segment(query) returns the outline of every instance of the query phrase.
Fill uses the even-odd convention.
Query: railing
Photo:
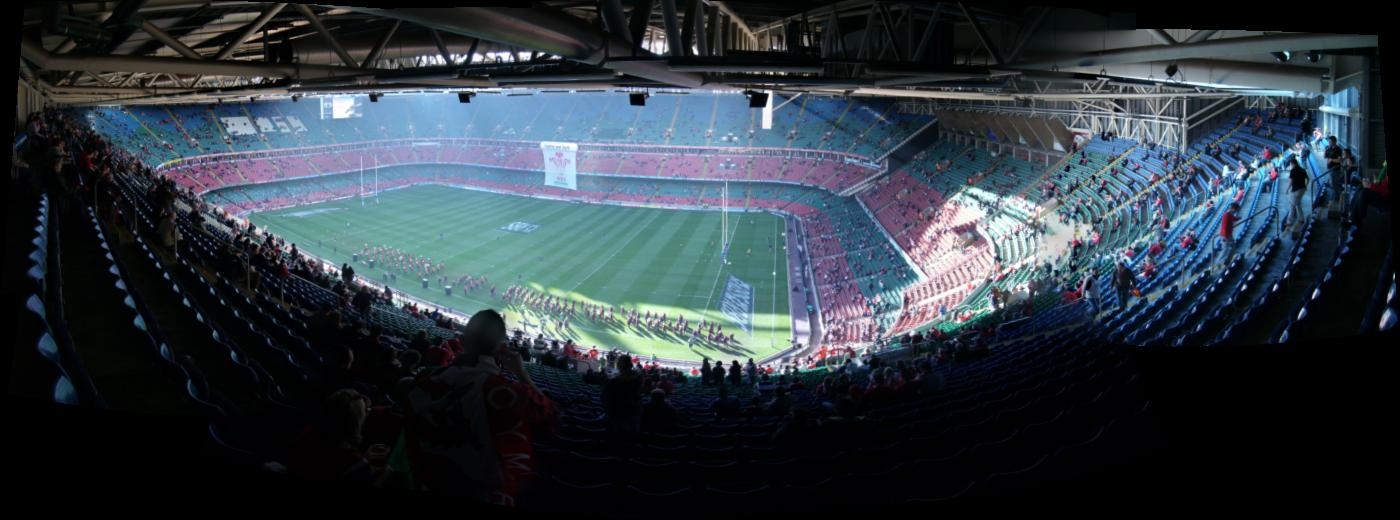
[[[1259,210],[1242,220],[1237,225],[1242,226],[1256,217],[1266,212],[1273,212],[1275,217],[1276,232],[1281,232],[1282,226],[1282,221],[1277,218],[1278,206],[1272,205],[1263,208]]]

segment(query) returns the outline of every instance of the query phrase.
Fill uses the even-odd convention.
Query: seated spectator
[[[1144,279],[1150,279],[1155,275],[1156,269],[1155,262],[1154,264],[1150,258],[1145,260],[1143,265],[1141,274]]]
[[[783,416],[787,415],[791,408],[791,401],[786,390],[780,386],[774,390],[774,398],[765,405],[763,412],[764,415],[775,416]]]
[[[413,350],[406,350],[398,353],[397,357],[400,367],[401,373],[401,377],[409,377],[416,376],[420,365],[422,362],[422,355],[419,351]]]
[[[650,402],[642,408],[640,423],[641,430],[647,432],[668,432],[673,431],[679,426],[679,413],[667,402],[665,391],[658,388],[651,391],[650,396]]]
[[[923,362],[918,364],[918,374],[915,380],[918,387],[918,394],[925,396],[934,394],[942,389],[944,381],[943,376],[933,370],[933,363],[929,362]]]
[[[353,389],[340,389],[326,398],[316,419],[299,436],[289,458],[288,465],[291,474],[311,479],[347,481],[362,484],[369,484],[373,477],[368,462],[361,451],[362,429],[370,408],[370,400]]]
[[[742,412],[741,408],[742,404],[737,397],[729,395],[728,391],[725,387],[721,386],[719,390],[718,398],[713,401],[710,408],[712,412],[718,417],[735,417],[740,416]]]
[[[427,335],[426,329],[420,329],[415,333],[413,338],[409,344],[409,349],[420,352],[424,352],[429,348],[430,344]]]
[[[767,374],[762,374],[759,381],[755,386],[755,391],[762,396],[768,396],[773,394],[776,385]]]
[[[452,351],[443,344],[439,344],[429,348],[424,357],[425,364],[429,367],[445,367],[452,364],[456,356]]]
[[[1187,231],[1180,239],[1180,244],[1183,249],[1190,250],[1194,250],[1196,242],[1194,235],[1191,231]]]
[[[1155,242],[1150,246],[1147,251],[1149,258],[1158,256],[1164,249],[1164,244],[1160,240]]]
[[[894,393],[891,379],[890,378],[894,371],[892,367],[884,367],[872,373],[871,382],[867,388],[862,400],[867,409],[880,407],[889,404],[894,401]]]

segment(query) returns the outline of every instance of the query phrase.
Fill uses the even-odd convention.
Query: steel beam
[[[307,4],[295,4],[296,9],[309,21],[312,26],[332,48],[346,66],[353,68],[360,66],[339,43],[324,25],[320,19],[311,9]]]
[[[214,57],[215,60],[222,60],[227,58],[240,46],[249,38],[260,30],[265,24],[282,11],[286,7],[287,3],[278,3],[272,5],[267,9],[255,20],[243,29],[239,36],[232,40],[221,49]]]
[[[1291,33],[1279,35],[1255,36],[1213,40],[1169,46],[1156,45],[1078,54],[1051,60],[1040,59],[1011,65],[1013,67],[1034,69],[1058,66],[1084,67],[1123,63],[1164,62],[1194,58],[1215,58],[1232,55],[1261,55],[1285,49],[1300,49],[1321,50],[1377,47],[1379,38],[1375,35],[1318,34]]]
[[[958,4],[963,13],[970,23],[978,39],[991,56],[994,64],[999,65],[1005,63],[1001,54],[995,44],[991,39],[982,23],[965,3],[959,2]]]
[[[677,15],[676,0],[661,0],[663,18],[667,40],[668,52],[667,54],[672,57],[677,57],[685,55],[683,39],[681,35],[681,28]]]
[[[148,20],[142,22],[141,29],[149,34],[158,41],[174,50],[179,54],[187,58],[195,60],[200,60],[204,58],[201,55],[177,39],[171,36],[163,30],[156,26]]]

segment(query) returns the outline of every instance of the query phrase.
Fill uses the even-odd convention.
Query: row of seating
[[[26,242],[33,248],[24,257],[29,268],[24,273],[26,286],[23,306],[25,310],[18,321],[16,333],[22,339],[18,344],[28,348],[34,348],[48,364],[41,379],[45,382],[45,391],[54,402],[69,405],[101,405],[102,399],[88,375],[67,334],[67,325],[63,319],[61,299],[62,290],[61,271],[50,268],[51,263],[56,264],[50,253],[51,246],[57,246],[49,238],[54,235],[50,200],[47,193],[41,193],[30,233],[31,239]]]
[[[757,110],[749,109],[745,98],[731,93],[710,93],[668,97],[647,107],[628,106],[626,95],[581,92],[558,96],[544,93],[529,97],[484,95],[468,106],[448,101],[441,96],[389,96],[364,110],[361,118],[321,119],[315,103],[265,102],[242,104],[106,107],[91,110],[101,118],[127,127],[129,118],[162,145],[155,151],[146,150],[156,164],[175,158],[234,151],[274,149],[396,138],[478,137],[529,141],[628,142],[655,144],[799,148],[841,151],[872,158],[883,154],[929,121],[927,116],[901,113],[893,101],[856,98],[806,96],[790,107],[775,112],[773,129],[762,129]],[[141,149],[139,140],[117,142],[134,152]]]

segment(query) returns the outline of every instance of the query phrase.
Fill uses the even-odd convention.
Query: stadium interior
[[[1051,5],[893,0],[547,0],[515,5],[443,8],[186,0],[21,2],[14,14],[18,60],[4,271],[13,350],[8,394],[25,493],[58,496],[85,489],[213,504],[328,496],[497,512],[553,511],[624,516],[902,509],[920,512],[955,504],[1131,503],[1128,515],[1154,500],[1323,500],[1385,493],[1364,471],[1392,441],[1380,397],[1393,390],[1384,356],[1397,318],[1379,33],[1364,22],[1313,20],[1306,12],[1220,14],[1217,6]],[[47,502],[53,513],[81,505]]]

